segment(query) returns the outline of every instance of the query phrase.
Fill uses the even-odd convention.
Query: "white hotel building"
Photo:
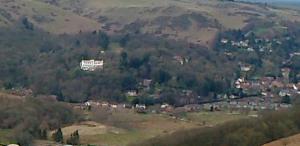
[[[94,71],[98,69],[103,69],[104,61],[102,60],[82,60],[80,64],[81,69],[85,71]]]

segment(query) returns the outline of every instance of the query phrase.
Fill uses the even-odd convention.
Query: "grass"
[[[298,134],[285,138],[280,139],[269,143],[262,146],[299,146],[300,144],[300,134]]]
[[[80,31],[92,31],[97,30],[100,28],[100,24],[94,20],[83,17],[76,14],[70,11],[64,10],[58,7],[43,3],[37,0],[26,0],[22,1],[16,1],[12,3],[10,3],[0,2],[0,9],[2,9],[12,14],[12,20],[18,20],[20,16],[19,17],[20,14],[25,15],[29,18],[31,22],[33,22],[36,27],[41,28],[47,31],[55,34],[72,33],[77,33]],[[41,16],[48,19],[50,20],[46,22],[38,22],[33,19],[34,16]],[[16,9],[11,9],[9,8],[13,6],[17,6],[20,8]],[[1,22],[0,25],[1,27]]]
[[[10,136],[11,130],[9,129],[0,129],[0,144],[9,144],[10,142],[8,136],[9,134]]]
[[[181,119],[175,119],[165,114],[139,114],[129,109],[125,109],[114,111],[108,114],[98,110],[94,109],[94,113],[87,113],[91,120],[95,120],[100,123],[92,122],[90,124],[76,124],[62,129],[65,137],[69,136],[72,131],[79,130],[80,135],[82,144],[106,145],[113,146],[124,146],[129,145],[133,143],[140,142],[155,137],[173,133],[174,132],[180,130],[196,128],[203,126],[203,121],[208,124],[204,126],[212,126],[223,123],[228,121],[235,120],[248,117],[246,115],[234,114],[229,114],[226,112],[208,112],[188,113]],[[107,114],[108,116],[100,118],[98,117],[97,113],[103,116]],[[95,125],[97,126],[90,126]]]
[[[232,114],[224,112],[201,112],[199,113],[191,113],[187,114],[187,118],[191,120],[191,121],[198,122],[204,122],[210,125],[215,125],[223,123],[234,120],[238,120],[239,119],[248,117],[246,115],[236,114]]]
[[[268,28],[260,27],[261,28],[257,28],[254,30],[255,31],[253,32],[259,36],[266,34],[268,31],[269,33],[269,29]]]

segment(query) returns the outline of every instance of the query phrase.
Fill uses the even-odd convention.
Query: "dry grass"
[[[74,33],[98,30],[100,29],[99,16],[108,18],[105,23],[115,23],[115,25],[111,31],[121,29],[127,24],[134,22],[138,20],[147,22],[143,28],[144,32],[150,33],[156,31],[158,26],[151,24],[152,21],[158,17],[163,16],[177,16],[189,13],[200,13],[212,20],[216,19],[223,27],[225,29],[237,29],[245,27],[247,24],[247,20],[252,18],[252,17],[269,20],[283,20],[300,21],[300,15],[296,11],[284,9],[263,8],[263,7],[255,5],[242,3],[233,3],[221,2],[217,0],[182,1],[168,0],[88,0],[82,1],[64,0],[60,0],[58,6],[51,5],[40,2],[42,0],[25,0],[21,1],[16,1],[13,3],[5,3],[0,1],[0,7],[10,13],[14,19],[18,19],[22,14],[27,15],[36,26],[50,32],[57,34],[70,33]],[[209,47],[219,28],[210,28],[208,27],[198,28],[193,25],[187,30],[178,30],[174,31],[169,28],[162,30],[164,34],[169,34],[171,38],[184,40],[188,40],[190,42],[200,44]],[[38,22],[33,19],[34,16],[41,16],[44,18],[49,19],[49,22]],[[5,23],[6,19],[0,16],[0,26],[10,25]],[[13,10],[11,6],[18,6],[19,8]],[[274,14],[272,18],[268,17],[269,14]]]
[[[11,21],[18,21],[21,17],[25,16],[29,18],[35,25],[35,26],[45,30],[46,31],[57,34],[70,33],[77,33],[81,31],[85,32],[86,31],[90,32],[96,30],[100,29],[100,24],[93,20],[77,15],[70,11],[64,10],[60,8],[34,0],[24,0],[20,1],[16,1],[12,2],[0,1],[0,8],[5,11],[11,15]],[[40,17],[43,21],[37,21],[36,17]]]
[[[265,146],[299,146],[300,144],[300,134],[297,134],[286,138],[283,138],[269,143],[262,145]]]
[[[1,91],[0,92],[0,99],[5,99],[20,100],[26,98],[24,97],[11,94]]]
[[[64,135],[64,137],[69,137],[74,131],[78,130],[79,134],[82,136],[91,136],[95,135],[104,134],[110,132],[122,133],[123,131],[124,130],[120,129],[109,126],[104,125],[96,122],[90,121],[87,121],[79,123],[73,125],[62,128],[62,131]],[[51,132],[51,133],[52,134],[54,131]],[[83,137],[82,139],[84,139]]]
[[[247,117],[246,116],[240,115],[224,114],[227,112],[209,112],[189,113],[181,119],[176,119],[164,114],[140,114],[136,113],[132,110],[128,109],[120,109],[112,111],[101,110],[93,108],[93,111],[87,114],[91,120],[96,120],[97,122],[90,121],[69,126],[62,129],[65,137],[67,137],[76,130],[79,130],[80,138],[82,144],[93,144],[97,145],[122,146],[130,145],[132,143],[140,142],[154,137],[161,136],[172,133],[179,130],[189,129],[203,126],[203,121],[208,124],[204,125],[207,126],[211,126],[222,123],[227,121],[234,120]]]

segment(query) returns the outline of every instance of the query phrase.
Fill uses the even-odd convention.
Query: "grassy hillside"
[[[100,28],[114,34],[135,24],[135,29],[143,33],[149,33],[158,36],[163,36],[172,39],[185,40],[191,43],[200,44],[204,46],[211,46],[218,32],[230,29],[241,29],[258,20],[263,20],[266,22],[277,21],[275,22],[288,21],[300,21],[300,17],[296,10],[281,9],[263,5],[235,2],[230,2],[215,0],[189,0],[185,1],[169,0],[158,1],[158,0],[149,1],[143,0],[87,0],[83,1],[63,0],[29,0],[15,1],[5,0],[0,2],[0,26],[8,26],[17,22],[23,17],[28,17],[31,22],[37,27],[56,34],[71,33],[99,30]]]
[[[300,134],[296,134],[296,135],[291,136],[277,140],[263,145],[264,146],[296,146],[300,145]]]
[[[37,27],[49,32],[57,34],[68,33],[77,33],[81,31],[92,31],[100,29],[100,24],[96,21],[79,16],[70,11],[64,10],[55,6],[40,2],[37,0],[12,0],[14,1],[8,0],[2,0],[0,3],[0,26],[10,26],[18,22],[21,18],[26,17]]]
[[[273,113],[269,113],[265,114],[257,119],[248,119],[225,123],[225,124],[211,128],[197,128],[189,130],[178,131],[172,134],[166,136],[158,137],[145,141],[147,142],[135,144],[137,145],[152,146],[199,146],[197,145],[206,146],[212,146],[210,145],[219,146],[260,146],[270,141],[280,138],[292,135],[299,132],[299,109],[292,109],[294,110],[282,111],[277,111]],[[277,145],[280,146],[285,146],[283,145]]]
[[[285,21],[299,21],[300,16],[295,10],[280,9],[262,5],[245,3],[220,1],[218,0],[189,0],[185,1],[169,0],[158,1],[158,0],[151,1],[141,0],[88,0],[84,1],[58,0],[54,3],[47,0],[40,0],[65,9],[70,10],[82,16],[95,20],[104,24],[109,28],[109,32],[115,32],[131,24],[137,26],[135,28],[144,33],[151,33],[160,36],[167,36],[168,38],[186,40],[192,43],[196,43],[206,46],[210,46],[215,37],[217,32],[229,29],[241,29],[257,20],[264,20],[265,22],[274,21],[278,22]],[[193,18],[185,19],[187,14],[195,14],[206,19]],[[214,25],[203,25],[202,22],[208,22]],[[177,25],[170,23],[175,19]],[[179,26],[177,24],[185,24],[185,27]]]

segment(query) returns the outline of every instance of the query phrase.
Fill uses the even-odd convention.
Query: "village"
[[[289,83],[289,76],[290,68],[283,68],[282,73],[283,77],[264,77],[254,80],[247,80],[242,77],[237,79],[234,84],[235,88],[242,92],[240,95],[218,95],[217,100],[213,101],[205,101],[199,102],[199,100],[193,100],[192,95],[193,97],[193,92],[189,90],[181,91],[184,93],[184,97],[191,101],[186,104],[178,107],[170,105],[166,103],[162,104],[147,105],[143,104],[117,103],[110,103],[106,101],[101,101],[91,100],[81,104],[79,104],[75,107],[83,110],[100,109],[104,109],[114,111],[118,111],[124,109],[129,109],[137,113],[144,114],[150,113],[153,114],[165,114],[175,118],[183,119],[185,118],[181,116],[185,113],[192,112],[204,112],[225,111],[241,113],[254,111],[275,110],[287,109],[292,107],[292,100],[298,96],[300,92],[300,84]],[[141,83],[144,88],[150,88],[151,80],[147,79]],[[137,91],[133,90],[127,92],[126,95],[132,97],[136,97],[139,95]],[[241,70],[245,72],[250,71],[252,67],[241,66]]]
[[[145,95],[144,93],[148,93],[153,83],[152,79],[144,79],[139,82],[139,88],[134,90],[129,90],[124,93],[128,99],[131,99],[131,102],[124,103],[119,103],[100,100],[90,100],[80,104],[76,104],[75,108],[83,110],[99,109],[104,109],[114,111],[125,109],[130,109],[137,113],[145,114],[149,113],[156,114],[166,114],[176,118],[183,118],[179,116],[184,114],[182,113],[207,111],[211,112],[218,111],[242,112],[249,111],[278,110],[284,109],[292,107],[292,102],[300,95],[300,83],[292,83],[290,80],[290,76],[291,68],[285,67],[281,68],[281,76],[267,76],[252,78],[248,78],[247,74],[252,71],[254,67],[251,64],[239,63],[241,74],[242,75],[233,82],[232,86],[237,92],[230,94],[219,94],[212,100],[205,100],[196,94],[191,90],[183,90],[177,95],[182,104],[178,105],[172,105],[165,103],[151,103],[151,104],[140,102],[132,102],[134,98]],[[104,60],[82,60],[79,67],[84,71],[91,71],[102,70],[104,65]],[[231,45],[250,52],[254,51],[254,47],[250,46],[249,40],[235,42],[224,38],[219,41],[225,45]],[[262,44],[257,46],[260,52],[272,52],[271,46],[273,42],[277,44],[281,44],[281,41],[274,39],[271,41],[267,39],[255,39],[255,43]],[[190,62],[191,58],[177,55],[172,58],[181,65],[183,65]],[[154,94],[147,94],[155,100],[161,98],[162,94],[156,93]],[[300,54],[296,52],[289,54],[291,58]]]

